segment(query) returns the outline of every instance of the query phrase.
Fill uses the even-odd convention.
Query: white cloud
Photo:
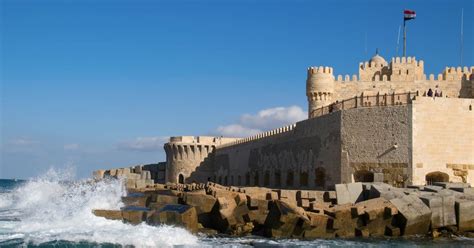
[[[10,144],[18,146],[28,146],[40,143],[37,141],[22,137],[23,138],[17,138],[9,141]]]
[[[259,133],[263,131],[257,129],[253,129],[245,127],[239,124],[230,124],[232,125],[223,126],[219,126],[217,129],[217,133],[218,133],[223,136],[228,137],[245,137],[254,135]]]
[[[63,146],[64,150],[72,151],[74,150],[78,150],[79,148],[79,144],[71,143],[73,144],[67,144]]]
[[[163,145],[167,142],[169,138],[167,137],[137,137],[137,138],[133,140],[120,142],[117,146],[119,150],[139,151],[143,151],[147,152],[150,151],[160,151],[163,149]]]
[[[280,127],[298,122],[307,118],[307,113],[300,106],[291,106],[287,107],[278,107],[261,110],[256,114],[245,114],[241,116],[239,123],[223,126],[219,126],[216,130],[217,133],[223,136],[232,137],[245,137],[257,134],[263,131],[274,129]]]

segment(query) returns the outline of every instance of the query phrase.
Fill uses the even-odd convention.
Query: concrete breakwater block
[[[146,195],[142,193],[131,193],[124,197],[122,197],[122,202],[123,202],[125,206],[126,206],[147,207],[149,203],[149,196]]]
[[[431,228],[437,228],[456,225],[455,202],[455,198],[453,194],[445,193],[436,194],[423,195],[419,198],[430,208],[432,212],[431,221]]]
[[[417,196],[413,195],[407,195],[400,198],[396,198],[389,201],[398,209],[399,213],[395,218],[396,222],[396,226],[400,227],[402,235],[407,235],[424,234],[428,233],[430,226],[432,213],[429,207],[424,204]]]
[[[337,184],[336,183],[335,188],[337,199],[337,204],[355,203],[364,200],[363,197],[363,190],[362,183],[351,183],[349,184]]]
[[[367,230],[370,236],[382,236],[386,234],[386,229],[390,227],[393,218],[398,212],[397,208],[389,201],[382,198],[369,199],[371,200],[363,201],[358,203],[352,207],[352,214],[358,216],[360,221],[358,223],[359,228],[364,227],[361,229]]]
[[[370,187],[369,198],[370,199],[379,198],[383,198],[387,200],[391,200],[397,198],[401,198],[406,195],[405,194],[402,189],[395,188],[390,186],[386,184],[374,184]]]
[[[455,200],[455,204],[456,218],[458,226],[459,231],[474,231],[474,201],[468,199],[456,198]]]
[[[109,210],[97,209],[92,210],[93,214],[99,217],[101,217],[112,220],[122,220],[122,211],[120,210]]]
[[[269,211],[267,218],[264,224],[265,228],[265,235],[270,237],[279,238],[286,238],[298,236],[302,238],[305,227],[310,226],[309,219],[304,213],[305,213],[303,209],[296,207],[296,205],[288,203],[284,201],[278,200],[270,202]]]
[[[134,225],[138,225],[139,224],[147,219],[148,215],[152,213],[149,208],[143,207],[132,206],[129,206],[122,208],[122,217],[124,222],[129,223]]]
[[[162,224],[173,225],[183,227],[192,232],[196,232],[198,229],[198,219],[196,209],[192,206],[176,204],[170,204],[165,206],[158,211],[154,211],[147,219],[147,223],[151,225],[157,225]]]

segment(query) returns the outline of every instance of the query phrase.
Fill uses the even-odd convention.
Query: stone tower
[[[306,93],[308,101],[308,114],[309,118],[313,117],[314,110],[315,110],[321,107],[326,106],[332,103],[332,97],[334,93],[334,87],[335,79],[333,75],[333,68],[329,67],[312,67],[308,68],[307,72]]]

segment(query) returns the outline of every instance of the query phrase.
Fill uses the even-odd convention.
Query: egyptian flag
[[[411,10],[404,10],[404,21],[409,20],[415,19],[416,15],[415,11]]]

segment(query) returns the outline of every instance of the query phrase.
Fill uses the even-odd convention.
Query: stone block
[[[336,237],[347,238],[355,237],[355,233],[357,226],[358,216],[354,216],[352,212],[352,204],[345,204],[343,205],[337,205],[333,207],[333,214],[334,218],[333,227],[335,229],[335,233]]]
[[[371,236],[383,236],[386,230],[386,226],[391,224],[393,216],[397,214],[398,212],[393,204],[383,198],[377,198],[357,203],[353,208],[354,213],[354,208],[356,209],[362,224],[358,226],[363,228],[358,231],[368,230]],[[361,236],[365,233],[360,233]]]
[[[143,179],[138,179],[136,180],[135,181],[135,188],[140,189],[146,188],[146,181]]]
[[[186,193],[184,196],[184,201],[186,205],[194,206],[195,207],[198,214],[206,213],[210,213],[214,207],[216,203],[217,199],[210,195],[205,195],[197,193]]]
[[[439,186],[431,185],[427,185],[429,186],[425,186],[423,189],[423,191],[432,192],[438,192],[444,189],[443,187]]]
[[[455,191],[458,192],[469,195],[474,195],[474,188],[470,187],[451,187],[450,189]]]
[[[142,166],[140,165],[136,165],[138,166],[135,166],[133,170],[134,170],[134,173],[141,174],[142,170]]]
[[[446,189],[457,188],[469,188],[470,186],[470,184],[469,183],[455,182],[433,182],[432,184],[436,186],[438,186],[442,187]]]
[[[93,212],[93,214],[99,217],[103,217],[107,219],[116,220],[122,220],[122,211],[120,210],[110,210],[94,209]]]
[[[122,197],[122,202],[123,202],[125,206],[146,207],[147,207],[150,197],[142,193],[131,193],[124,197]]]
[[[398,209],[399,214],[396,217],[396,227],[400,227],[402,235],[412,235],[421,234],[423,235],[428,233],[431,221],[431,211],[417,196],[413,195],[407,195],[400,198],[396,198],[389,201]]]
[[[387,200],[404,197],[406,195],[399,189],[383,184],[373,184],[370,189],[369,196],[370,199],[377,198],[381,197]]]
[[[146,171],[145,170],[141,171],[140,175],[140,179],[145,179],[143,180],[149,179],[149,180],[151,179],[151,175],[150,171]]]
[[[132,206],[128,206],[123,208],[122,209],[122,215],[124,222],[129,223],[135,225],[139,224],[145,220],[147,219],[149,212],[150,214],[150,210],[151,209],[147,208]]]
[[[178,204],[179,202],[179,197],[170,195],[156,195],[156,203],[163,204]]]
[[[437,228],[449,226],[456,225],[455,205],[455,201],[454,195],[442,194],[436,194],[432,193],[434,194],[420,196],[420,199],[430,208],[432,213],[431,220],[431,228]]]
[[[105,170],[97,170],[93,172],[93,177],[96,179],[100,179],[104,178]]]
[[[330,227],[332,222],[332,218],[326,215],[307,212],[307,214],[310,220],[310,228],[307,228],[304,232],[304,238],[308,239],[325,238],[334,238],[336,234],[332,231]]]
[[[176,226],[183,227],[190,231],[194,233],[198,231],[198,219],[196,210],[193,206],[174,204],[170,204],[165,206],[160,210],[155,212],[148,217],[147,222],[148,224],[155,225],[163,224]]]
[[[335,187],[337,199],[337,204],[355,203],[363,200],[363,192],[362,183],[351,183],[349,184],[336,184]]]
[[[460,198],[456,198],[455,200],[455,204],[456,218],[458,226],[459,231],[474,231],[474,201],[472,200],[464,199]]]
[[[271,201],[268,215],[266,220],[264,224],[265,228],[265,235],[275,238],[286,238],[304,235],[304,226],[309,226],[309,221],[308,217],[304,215],[304,209],[303,211],[296,206],[280,200]]]

